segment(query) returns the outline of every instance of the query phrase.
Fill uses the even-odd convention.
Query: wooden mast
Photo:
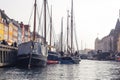
[[[36,5],[36,0],[35,0],[34,7],[34,26],[33,37],[33,41],[35,41],[36,28],[36,9],[37,3]]]
[[[120,8],[119,10],[119,21],[120,19]]]
[[[68,40],[69,28],[69,9],[67,12],[67,54],[68,52]]]
[[[51,43],[52,39],[52,7],[51,5],[51,10],[50,23],[50,45],[49,49],[51,52],[51,45],[52,41]]]
[[[63,49],[63,18],[62,16],[61,23],[61,53]]]
[[[44,42],[46,45],[46,2],[48,1],[44,0]]]
[[[36,5],[36,0],[35,0],[34,7],[34,24],[33,37],[33,41],[35,41],[36,28],[36,9],[37,3]],[[28,66],[28,70],[29,68],[30,70],[31,64],[32,53],[30,53]]]
[[[72,0],[71,5],[71,53],[73,53],[73,0]]]

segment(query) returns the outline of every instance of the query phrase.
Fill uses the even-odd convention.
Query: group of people
[[[75,56],[79,57],[80,55],[78,51],[75,51],[75,53],[72,53],[68,52],[68,55]],[[59,52],[62,57],[64,56],[64,52],[62,51],[60,52]]]
[[[1,42],[0,40],[0,44],[7,45],[9,45],[7,41],[3,40]],[[15,42],[10,45],[10,46],[17,47],[17,43]]]

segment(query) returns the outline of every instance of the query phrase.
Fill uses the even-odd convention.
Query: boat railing
[[[11,46],[7,45],[0,44],[0,67],[6,66],[11,64],[14,63],[15,63],[17,55],[17,52],[18,48],[16,47]]]
[[[17,50],[19,48],[11,46],[7,45],[0,44],[0,51],[11,50]]]

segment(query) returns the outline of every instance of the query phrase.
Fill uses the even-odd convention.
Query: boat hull
[[[59,62],[60,55],[56,52],[49,51],[48,54],[47,60],[47,64],[58,64]]]
[[[46,46],[41,44],[42,43],[37,42],[29,41],[31,42],[26,42],[19,45],[18,48],[17,63],[18,66],[23,67],[29,67],[27,68],[32,67],[38,67],[36,66],[42,67],[46,66],[47,62],[47,54],[48,56],[47,47]]]
[[[59,64],[59,61],[51,60],[47,60],[47,64]]]
[[[81,59],[75,59],[71,57],[62,57],[60,60],[60,64],[79,64],[80,60]]]
[[[43,56],[37,55],[36,54],[32,54],[31,58],[30,58],[30,55],[20,55],[20,56],[18,56],[17,65],[22,67],[28,67],[30,65],[30,67],[45,67],[47,62],[47,58]],[[30,60],[30,59],[32,59]]]

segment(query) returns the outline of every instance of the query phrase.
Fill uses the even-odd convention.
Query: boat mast
[[[71,54],[73,51],[72,52],[73,49],[73,0],[72,0],[71,5]]]
[[[69,28],[69,9],[67,12],[67,54],[68,52],[68,40]]]
[[[46,43],[46,0],[44,0],[44,43]]]
[[[120,8],[119,10],[119,21],[120,19]]]
[[[61,23],[61,52],[63,49],[62,50],[63,47],[63,18],[62,16]]]
[[[35,0],[34,7],[34,26],[33,37],[33,41],[35,41],[35,36],[36,32],[35,34],[36,30],[36,9],[37,3],[36,5],[36,0]]]
[[[50,23],[50,45],[49,49],[51,52],[51,47],[52,35],[52,7],[51,5],[51,10]]]
[[[34,7],[34,26],[33,37],[33,41],[35,41],[36,28],[36,9],[37,3],[36,5],[36,0],[35,0]],[[30,54],[28,66],[28,68],[29,70],[31,66],[31,62],[32,54]]]

